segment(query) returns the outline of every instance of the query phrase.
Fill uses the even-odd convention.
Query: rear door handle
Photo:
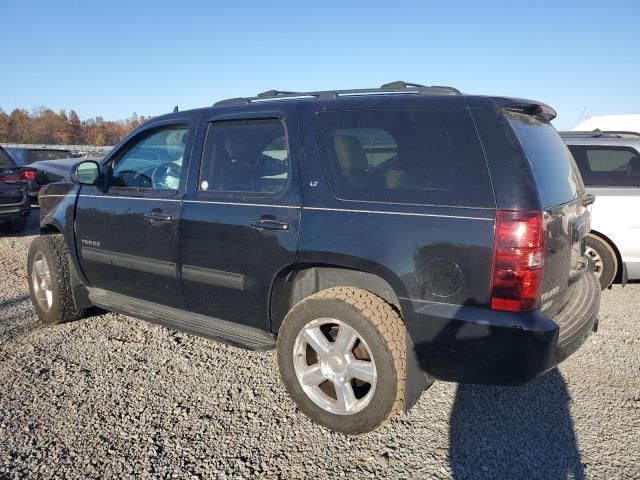
[[[173,221],[172,215],[166,214],[159,210],[154,210],[144,213],[144,218],[152,222],[159,222],[168,223]]]
[[[273,219],[265,218],[261,218],[263,219],[255,220],[250,222],[251,227],[261,230],[277,230],[284,231],[289,230],[289,225],[287,222],[283,222]]]

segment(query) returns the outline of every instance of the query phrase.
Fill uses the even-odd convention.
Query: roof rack
[[[442,86],[426,86],[418,84],[401,81],[396,81],[383,85],[379,88],[304,92],[298,92],[274,90],[269,90],[261,93],[254,97],[244,97],[227,99],[214,103],[214,106],[221,106],[247,104],[286,99],[292,100],[297,99],[307,99],[311,98],[322,99],[334,99],[342,97],[369,95],[408,94],[431,95],[461,95],[460,91],[452,87]]]
[[[603,131],[599,129],[595,129],[592,131],[563,131],[559,134],[564,137],[581,138],[631,138],[640,137],[640,132],[624,131]]]

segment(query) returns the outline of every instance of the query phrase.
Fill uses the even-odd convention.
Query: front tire
[[[405,326],[397,312],[382,299],[364,290],[346,287],[338,287],[321,291],[297,303],[285,317],[277,341],[279,369],[286,388],[300,410],[313,420],[333,430],[349,434],[361,434],[375,429],[401,409],[404,399],[406,360]]]
[[[35,238],[31,244],[28,255],[28,275],[31,300],[37,315],[44,324],[51,325],[77,320],[83,317],[85,310],[76,308],[72,294],[69,271],[69,263],[70,259],[68,249],[61,235],[46,235]]]
[[[616,276],[618,269],[618,259],[612,247],[604,239],[592,234],[587,234],[586,255],[592,262],[594,266],[594,272],[598,278],[602,290],[608,288],[613,282]]]

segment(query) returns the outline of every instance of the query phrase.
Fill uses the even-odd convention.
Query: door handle
[[[152,222],[159,222],[168,223],[173,221],[172,215],[167,214],[155,209],[151,211],[143,214],[144,218]]]
[[[262,219],[251,221],[250,226],[259,230],[277,230],[284,231],[289,230],[289,224],[286,222],[282,222],[275,219],[269,218],[260,218]]]

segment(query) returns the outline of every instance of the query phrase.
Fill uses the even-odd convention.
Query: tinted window
[[[13,167],[15,166],[13,162],[6,152],[2,149],[0,147],[0,167]]]
[[[113,170],[111,186],[134,188],[177,189],[181,179],[183,158],[188,130],[187,126],[171,126],[155,130],[145,135],[132,145],[127,147],[126,151],[116,159]]]
[[[404,109],[400,110],[375,110],[322,112],[318,114],[317,129],[321,151],[332,191],[338,198],[379,202],[486,207],[496,207],[482,149],[469,113],[465,110],[432,110]]]
[[[238,192],[276,194],[286,187],[289,171],[289,153],[285,129],[281,120],[261,120],[218,122],[209,124],[202,162],[198,188],[203,191]]]
[[[33,163],[38,161],[63,159],[72,158],[73,156],[70,151],[64,150],[57,150],[35,149],[30,149],[27,153],[27,163]]]
[[[640,155],[636,150],[627,147],[570,145],[569,147],[579,167],[584,183],[588,186],[640,186]]]
[[[543,206],[547,207],[566,203],[578,197],[583,189],[583,184],[573,158],[566,145],[553,126],[549,123],[528,115],[514,112],[506,111],[505,114],[519,139],[530,165]]]

